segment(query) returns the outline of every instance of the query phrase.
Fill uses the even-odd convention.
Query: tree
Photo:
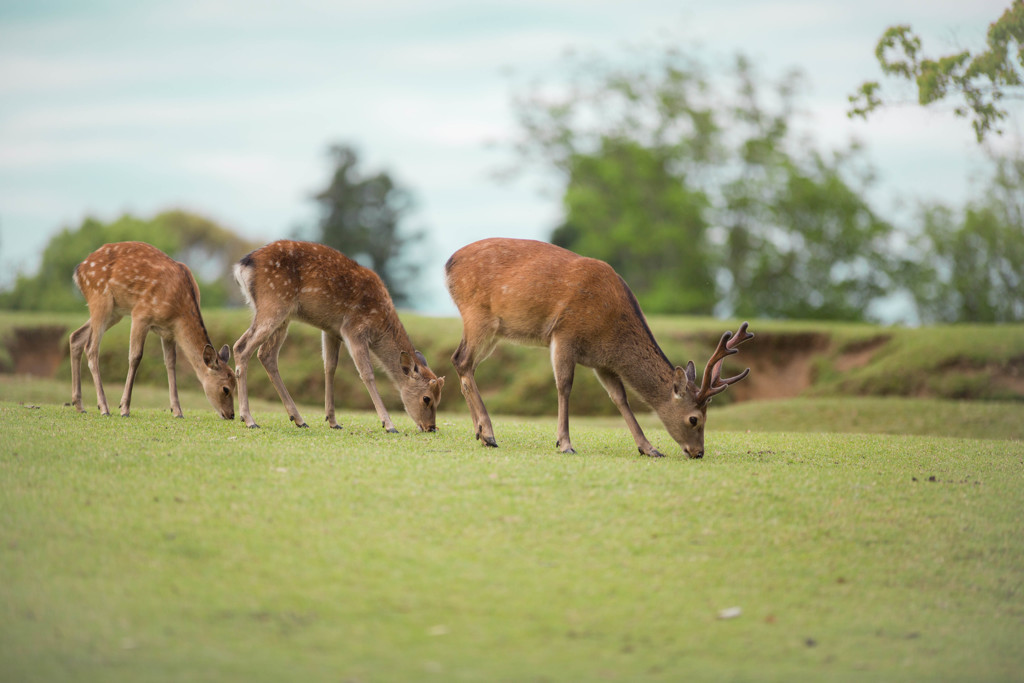
[[[374,270],[383,280],[396,304],[408,303],[408,284],[419,270],[412,261],[402,259],[408,248],[423,239],[424,233],[403,231],[402,223],[414,205],[412,194],[396,183],[386,171],[370,175],[360,171],[358,154],[351,146],[335,145],[328,148],[334,167],[329,185],[314,196],[321,213],[318,229],[320,241],[339,250]]]
[[[792,131],[799,77],[792,73],[774,84],[759,76],[746,59],[738,58],[732,71],[712,77],[704,66],[671,47],[651,59],[631,55],[618,66],[591,59],[575,67],[553,96],[537,86],[515,102],[522,135],[516,148],[522,160],[543,165],[564,181],[564,221],[551,235],[555,243],[610,262],[631,285],[647,312],[853,319],[868,318],[871,302],[888,292],[890,277],[885,247],[894,228],[875,214],[864,197],[872,178],[859,170],[857,148],[824,155]]]
[[[200,285],[204,306],[222,306],[237,289],[230,276],[230,264],[252,248],[252,244],[213,222],[190,213],[175,210],[162,213],[147,221],[127,214],[107,224],[88,216],[78,228],[65,228],[51,238],[43,252],[39,270],[33,275],[19,274],[11,291],[0,293],[0,308],[21,310],[80,311],[84,302],[72,280],[74,269],[86,256],[103,244],[124,241],[145,241],[191,266]]]
[[[889,27],[878,41],[875,54],[884,74],[915,83],[919,105],[925,106],[952,97],[961,97],[963,101],[955,106],[954,113],[961,117],[970,117],[978,142],[983,141],[988,133],[1002,134],[998,125],[1008,114],[1001,101],[1007,97],[1021,97],[1024,93],[1024,0],[1013,0],[1012,4],[989,28],[987,35],[987,49],[976,54],[966,50],[932,59],[921,57],[921,40],[907,24]],[[851,105],[848,115],[866,118],[868,114],[885,105],[880,93],[881,87],[877,81],[866,81],[849,99]]]
[[[996,170],[989,190],[982,199],[969,204],[959,213],[939,203],[922,208],[922,231],[915,244],[921,256],[907,284],[914,296],[920,318],[925,322],[973,322],[988,323],[1024,321],[1024,158],[996,159]]]

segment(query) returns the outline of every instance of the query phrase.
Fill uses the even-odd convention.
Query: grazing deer
[[[234,274],[253,312],[252,324],[234,345],[240,413],[248,427],[258,427],[249,410],[247,387],[247,365],[255,349],[293,422],[300,427],[307,427],[283,383],[278,368],[278,355],[292,318],[321,329],[325,377],[325,402],[326,420],[332,428],[341,428],[335,419],[334,376],[339,359],[340,345],[344,342],[386,431],[397,432],[377,390],[371,357],[375,357],[399,391],[406,411],[422,431],[436,431],[436,412],[445,378],[433,374],[422,355],[413,348],[381,277],[334,249],[317,243],[282,240],[267,245],[243,257],[234,267]]]
[[[463,318],[463,339],[452,357],[475,426],[476,437],[488,446],[496,446],[492,425],[474,378],[475,368],[493,351],[498,339],[549,347],[558,395],[557,447],[564,453],[573,453],[568,424],[568,405],[576,364],[592,368],[622,415],[642,455],[661,456],[644,435],[629,406],[624,385],[628,385],[655,410],[668,431],[690,458],[703,458],[706,409],[712,397],[746,376],[749,370],[726,380],[720,377],[723,358],[737,352],[737,345],[753,337],[744,322],[735,336],[726,331],[706,367],[700,388],[696,384],[696,371],[692,361],[684,368],[672,366],[657,344],[636,299],[624,280],[605,262],[581,256],[551,244],[529,240],[495,238],[478,241],[455,252],[446,264],[447,287]]]
[[[175,261],[154,246],[140,242],[124,242],[104,245],[91,254],[75,268],[73,280],[85,297],[90,313],[90,320],[71,334],[72,404],[83,413],[81,394],[81,359],[84,349],[96,389],[98,406],[101,414],[110,415],[100,376],[99,347],[103,333],[126,315],[131,315],[128,375],[120,404],[120,415],[129,416],[132,390],[148,332],[153,331],[160,336],[168,378],[171,412],[178,418],[183,417],[178,397],[175,372],[177,342],[192,366],[210,402],[221,417],[229,420],[234,418],[234,397],[236,381],[227,362],[229,350],[225,344],[218,355],[211,343],[200,312],[200,291],[187,265]]]

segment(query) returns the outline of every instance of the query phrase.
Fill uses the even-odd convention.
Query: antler
[[[720,376],[723,361],[727,356],[738,353],[738,345],[754,337],[754,334],[747,331],[748,323],[743,321],[735,335],[727,330],[722,336],[716,349],[706,365],[700,389],[696,396],[696,401],[699,405],[705,403],[713,396],[725,390],[728,386],[745,378],[749,372],[749,367],[734,377],[723,379]]]

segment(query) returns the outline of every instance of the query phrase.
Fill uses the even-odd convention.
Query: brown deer
[[[233,419],[236,381],[227,362],[229,350],[225,344],[218,355],[211,343],[199,308],[200,292],[192,273],[186,265],[175,261],[157,248],[143,242],[124,242],[104,245],[91,254],[75,268],[73,280],[85,297],[90,313],[90,320],[71,334],[72,404],[83,413],[81,393],[81,359],[84,349],[96,389],[98,408],[103,415],[110,415],[100,376],[99,347],[103,333],[126,315],[131,315],[128,374],[120,405],[120,412],[123,417],[129,416],[132,391],[148,332],[153,331],[160,337],[168,378],[171,412],[178,418],[183,417],[178,397],[175,372],[176,360],[176,344],[180,345],[213,407],[223,419]]]
[[[703,458],[707,406],[713,396],[747,376],[749,370],[725,380],[720,375],[723,358],[737,352],[737,345],[753,337],[743,322],[735,336],[726,331],[707,365],[700,388],[696,384],[696,372],[692,360],[685,368],[673,367],[657,344],[636,299],[624,280],[605,262],[581,256],[551,244],[529,240],[495,238],[478,241],[455,252],[446,264],[447,287],[463,319],[463,339],[452,357],[475,426],[476,437],[488,446],[496,446],[492,425],[474,378],[475,369],[493,350],[499,339],[549,347],[558,395],[557,447],[563,452],[573,454],[568,425],[568,405],[576,364],[592,368],[622,415],[642,455],[661,456],[644,435],[628,403],[624,385],[628,385],[655,410],[668,431],[690,458]]]
[[[325,377],[325,402],[326,420],[332,428],[341,428],[335,419],[334,377],[339,358],[340,346],[344,342],[386,431],[397,432],[376,388],[372,358],[376,358],[399,391],[406,411],[422,431],[436,431],[436,412],[445,380],[431,371],[422,355],[413,347],[380,276],[332,248],[315,243],[283,240],[266,245],[242,258],[234,267],[234,275],[254,313],[251,325],[234,345],[240,414],[248,427],[258,427],[249,410],[247,386],[247,365],[255,349],[293,422],[300,427],[307,427],[282,380],[278,368],[278,356],[292,318],[321,329]]]

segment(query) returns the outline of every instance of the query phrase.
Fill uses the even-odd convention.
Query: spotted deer
[[[90,316],[89,321],[71,334],[72,405],[83,413],[81,390],[81,360],[84,350],[95,386],[99,411],[104,415],[110,415],[101,380],[99,362],[99,347],[103,333],[127,314],[131,317],[128,376],[120,403],[120,415],[129,417],[133,385],[142,356],[146,335],[152,330],[160,337],[168,376],[170,407],[174,417],[183,417],[178,397],[176,379],[176,344],[180,346],[201,384],[210,403],[223,419],[233,419],[236,381],[228,362],[229,347],[225,344],[219,353],[215,351],[204,324],[200,309],[200,291],[187,265],[175,261],[157,248],[143,242],[123,242],[104,245],[91,254],[74,269],[73,280],[85,297]]]
[[[398,316],[390,296],[379,276],[331,247],[309,242],[282,240],[267,245],[243,257],[234,267],[234,274],[253,312],[252,324],[234,345],[240,414],[248,427],[257,427],[248,407],[247,365],[255,349],[293,422],[300,427],[307,427],[282,380],[278,368],[278,356],[292,318],[321,329],[324,366],[326,420],[332,428],[341,428],[335,419],[334,378],[343,341],[386,431],[397,432],[377,389],[373,369],[374,357],[398,389],[406,411],[421,431],[436,431],[436,412],[445,379],[432,373],[421,353],[415,350]]]
[[[641,454],[661,456],[644,435],[628,403],[624,386],[630,386],[657,414],[672,437],[690,458],[703,458],[706,411],[711,398],[748,375],[749,368],[735,377],[721,379],[722,360],[738,351],[736,346],[753,337],[744,322],[735,335],[726,331],[709,360],[698,388],[693,361],[684,368],[672,365],[657,344],[636,299],[624,280],[605,262],[581,256],[551,244],[530,240],[494,238],[471,243],[454,253],[446,264],[446,284],[463,320],[463,337],[452,358],[474,423],[477,439],[487,446],[496,446],[493,428],[474,376],[477,365],[490,355],[499,339],[549,348],[558,396],[557,447],[564,453],[574,453],[569,434],[568,407],[576,364],[592,368],[625,420]]]

